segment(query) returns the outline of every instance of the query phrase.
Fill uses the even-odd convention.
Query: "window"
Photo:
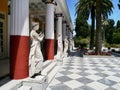
[[[4,40],[3,36],[4,32],[3,34],[4,30],[3,32],[4,28],[4,23],[5,15],[1,13],[0,14],[0,55],[1,57],[4,51],[3,47],[4,49],[3,45],[4,47]]]

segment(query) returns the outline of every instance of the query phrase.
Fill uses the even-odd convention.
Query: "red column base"
[[[45,46],[45,60],[54,60],[54,40],[50,39],[45,39],[44,48]]]
[[[28,67],[29,53],[29,47],[30,49],[29,44],[29,37],[27,36],[19,36],[14,35],[10,36],[10,77],[13,79],[22,79],[28,77],[29,73],[28,72]]]

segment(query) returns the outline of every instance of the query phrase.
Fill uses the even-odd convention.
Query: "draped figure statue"
[[[68,53],[68,41],[66,37],[64,40],[64,55],[67,55]]]
[[[35,74],[40,74],[41,70],[42,70],[43,60],[43,56],[41,50],[41,42],[43,39],[44,35],[39,29],[39,23],[37,22],[33,22],[32,29],[32,31],[30,33],[30,37],[32,42],[30,50],[29,59],[29,76],[31,77],[37,75]]]
[[[59,35],[58,34],[57,46],[57,59],[61,59],[62,55],[62,48],[63,50],[62,43],[61,36]]]

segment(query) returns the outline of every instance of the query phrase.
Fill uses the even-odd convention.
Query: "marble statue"
[[[70,51],[74,50],[73,49],[73,39],[70,39]]]
[[[62,36],[58,35],[57,46],[57,58],[60,59],[62,55],[62,50],[63,46],[62,48],[62,42],[61,37]]]
[[[76,49],[75,46],[74,40],[72,38],[73,48],[74,49]]]
[[[32,27],[32,31],[30,33],[30,37],[32,42],[30,50],[29,59],[29,76],[31,77],[35,75],[36,74],[40,74],[41,70],[42,70],[43,60],[43,56],[41,50],[41,42],[43,39],[44,35],[39,29],[39,23],[37,22],[33,22],[32,25],[33,23]]]
[[[68,41],[66,37],[64,40],[64,55],[67,55],[68,47]]]
[[[72,38],[71,41],[72,50],[76,49],[75,48],[74,40]]]

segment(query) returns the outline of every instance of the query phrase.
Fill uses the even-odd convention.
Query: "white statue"
[[[70,51],[74,50],[73,49],[73,39],[70,39]]]
[[[73,48],[74,49],[76,49],[75,46],[74,40],[72,38]]]
[[[63,46],[62,48],[62,42],[61,37],[62,36],[58,35],[57,48],[57,58],[60,59],[62,55],[62,50]]]
[[[39,75],[42,69],[43,61],[43,56],[41,50],[41,41],[43,40],[44,34],[42,33],[40,33],[39,27],[39,23],[35,22],[33,22],[32,30],[30,34],[31,40],[32,42],[30,50],[29,61],[29,76],[31,77],[39,73]]]
[[[75,48],[74,41],[75,40],[71,39],[71,47],[73,51]]]
[[[64,55],[67,55],[68,47],[68,41],[66,37],[64,40]]]

